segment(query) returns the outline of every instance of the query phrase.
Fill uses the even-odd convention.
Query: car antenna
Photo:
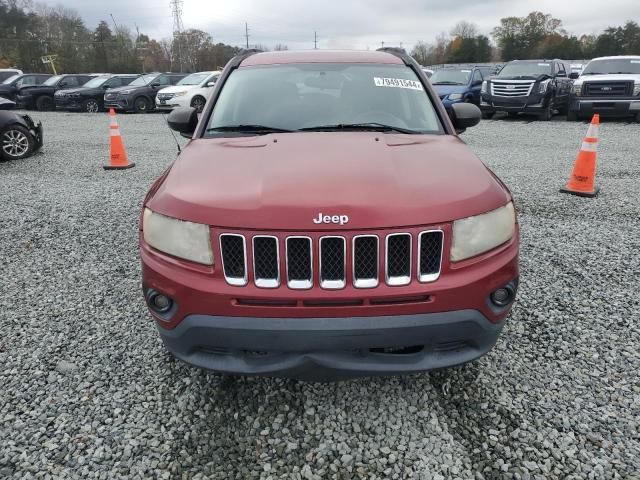
[[[177,146],[178,151],[178,155],[182,154],[181,153],[181,147],[175,134],[171,128],[170,128],[167,117],[163,112],[162,115],[169,129],[171,134],[174,139]]]

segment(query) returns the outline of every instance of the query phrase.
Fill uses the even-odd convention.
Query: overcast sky
[[[640,0],[377,0],[305,0],[183,0],[183,23],[185,28],[197,28],[210,33],[215,40],[234,45],[244,45],[244,23],[249,23],[249,44],[260,44],[272,47],[279,42],[293,48],[313,48],[314,31],[318,32],[319,48],[378,48],[383,40],[387,46],[403,45],[410,49],[418,40],[433,41],[439,32],[448,32],[457,21],[468,20],[477,24],[481,32],[488,35],[501,18],[507,16],[524,16],[532,10],[538,10],[561,19],[567,31],[577,35],[584,33],[598,33],[608,26],[618,26],[631,19],[640,20]],[[117,23],[127,25],[135,31],[135,24],[145,33],[154,38],[159,39],[171,36],[173,25],[169,0],[112,0],[108,1],[78,0],[44,0],[51,6],[60,4],[77,10],[89,28],[94,28],[100,19],[110,20],[109,14],[113,14]]]

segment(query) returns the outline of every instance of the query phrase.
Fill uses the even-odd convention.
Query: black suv
[[[16,96],[16,101],[19,108],[35,109],[40,110],[52,110],[55,108],[54,95],[58,90],[74,88],[85,84],[93,76],[86,74],[66,74],[64,75],[58,75],[48,78],[45,82],[40,85],[32,86],[23,86],[18,89]]]
[[[93,78],[81,87],[77,88],[57,91],[54,96],[56,109],[81,111],[93,113],[98,112],[104,109],[104,99],[105,91],[128,85],[140,75],[134,74],[120,74],[118,75],[103,75]]]
[[[23,74],[21,75],[16,75],[6,79],[0,86],[0,96],[15,101],[16,93],[20,87],[40,85],[52,76],[48,74]]]
[[[127,86],[113,89],[104,94],[104,107],[125,111],[133,111],[137,113],[145,113],[153,109],[155,105],[155,98],[158,91],[165,87],[177,84],[187,74],[171,73],[150,73],[138,77]]]
[[[480,107],[484,118],[490,118],[497,112],[501,111],[506,112],[511,116],[515,116],[519,113],[530,113],[538,115],[541,120],[550,120],[556,110],[566,115],[572,82],[570,64],[562,60],[517,60],[509,62],[501,69],[497,76],[492,77],[482,83]]]

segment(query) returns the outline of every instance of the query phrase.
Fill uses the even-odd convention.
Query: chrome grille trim
[[[411,281],[411,272],[413,260],[412,257],[412,245],[413,241],[411,233],[394,233],[386,236],[385,241],[385,280],[387,285],[392,286],[401,286],[408,285]],[[389,241],[391,238],[405,236],[409,238],[408,258],[409,258],[408,270],[407,275],[393,276],[389,276]]]
[[[252,238],[252,252],[253,264],[254,284],[260,288],[278,288],[280,285],[280,265],[279,240],[277,237],[269,235],[257,235]],[[276,278],[266,278],[258,277],[256,266],[256,239],[271,239],[275,240],[276,254]]]
[[[491,93],[493,96],[510,97],[521,97],[530,96],[536,81],[528,80],[491,80]]]
[[[320,283],[321,288],[335,290],[345,288],[346,284],[346,241],[345,237],[339,236],[324,236],[319,238],[319,261]],[[339,239],[342,243],[342,279],[323,279],[323,268],[322,264],[324,255],[323,243],[331,239]]]
[[[237,286],[244,286],[248,283],[246,239],[243,235],[236,234],[224,233],[219,236],[219,244],[221,255],[222,262],[223,272],[225,279],[230,285]],[[236,277],[227,275],[227,270],[225,266],[225,253],[223,247],[223,239],[226,237],[234,237],[242,239],[243,257],[243,270],[244,274],[243,277]]]
[[[417,278],[421,283],[434,282],[439,278],[441,272],[444,247],[444,231],[439,229],[437,230],[431,230],[420,232],[418,236],[418,245],[417,268],[418,273]],[[430,272],[426,274],[422,272],[422,237],[427,234],[433,234],[438,232],[440,235],[440,243],[439,262],[437,272]]]
[[[376,235],[357,235],[352,238],[352,272],[353,284],[355,288],[374,288],[378,286],[379,282],[379,268],[380,246],[379,237]],[[376,245],[376,255],[375,259],[376,265],[376,276],[369,278],[358,278],[356,272],[356,247],[358,239],[362,239],[363,238],[374,238]]]
[[[311,238],[306,236],[288,236],[285,240],[285,247],[287,278],[287,284],[289,288],[298,290],[309,289],[313,287],[313,243]],[[309,268],[310,274],[310,279],[291,279],[289,270],[289,241],[293,239],[304,239],[308,241],[309,249],[310,264]]]

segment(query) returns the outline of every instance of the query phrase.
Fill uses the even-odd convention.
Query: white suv
[[[640,123],[640,56],[613,56],[596,58],[590,61],[573,84],[567,120],[575,120],[582,117],[591,117],[595,112],[603,116],[633,116]]]
[[[190,74],[177,83],[177,85],[168,87],[159,91],[155,101],[157,110],[161,110],[168,111],[178,107],[194,107],[199,113],[205,107],[206,101],[210,95],[217,80],[222,72],[220,71],[209,71]]]

